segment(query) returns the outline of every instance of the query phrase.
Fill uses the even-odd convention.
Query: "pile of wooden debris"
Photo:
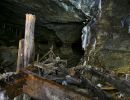
[[[70,68],[67,67],[67,60],[63,60],[53,52],[53,46],[47,54],[45,54],[40,60],[38,56],[36,62],[35,62],[31,65],[25,68],[18,73],[4,74],[2,75],[6,77],[1,77],[0,82],[0,84],[5,84],[4,87],[9,94],[13,97],[17,96],[22,93],[25,93],[36,99],[42,100],[44,98],[47,100],[52,100],[55,98],[51,98],[51,94],[52,95],[58,98],[67,98],[67,100],[80,100],[75,98],[83,98],[83,100],[112,100],[114,99],[119,100],[128,99],[130,95],[130,82],[124,78],[124,79],[118,77],[115,73],[105,69],[101,68],[93,67],[80,63],[77,66]]]
[[[89,98],[97,100],[107,100],[116,99],[128,98],[130,94],[130,82],[127,81],[129,80],[124,80],[117,77],[115,73],[113,73],[108,70],[101,68],[92,67],[87,65],[82,64],[84,63],[79,63],[76,67],[68,68],[67,65],[67,60],[62,60],[58,55],[57,57],[53,51],[53,46],[47,54],[45,54],[39,61],[39,57],[37,60],[34,64],[35,67],[37,67],[37,71],[35,71],[35,73],[47,79],[48,80],[54,81],[60,84],[73,89],[82,93],[86,94]],[[81,62],[83,62],[82,60]]]

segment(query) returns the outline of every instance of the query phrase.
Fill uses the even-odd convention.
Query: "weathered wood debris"
[[[107,71],[105,69],[101,69],[94,67],[83,66],[82,64],[72,68],[67,68],[67,60],[63,60],[58,56],[55,55],[53,51],[53,47],[51,47],[47,54],[46,54],[41,58],[43,59],[37,59],[37,61],[33,63],[29,66],[25,68],[20,70],[19,73],[12,73],[9,75],[5,75],[5,77],[1,77],[0,82],[0,83],[6,90],[10,97],[14,97],[19,95],[23,93],[25,93],[36,99],[42,100],[42,98],[46,99],[47,100],[52,100],[55,98],[59,98],[59,100],[60,100],[64,99],[60,97],[68,98],[70,100],[80,100],[75,98],[83,98],[83,100],[92,100],[90,99],[99,100],[111,100],[115,98],[111,95],[111,94],[106,91],[105,91],[100,87],[97,86],[97,84],[93,83],[92,78],[88,79],[90,78],[84,76],[83,73],[90,73],[92,77],[95,76],[99,78],[101,82],[106,82],[110,84],[118,91],[122,93],[127,97],[129,97],[130,93],[130,82],[127,80],[123,80],[111,74]],[[2,84],[4,83],[5,85]]]
[[[2,78],[0,82],[6,84],[4,87],[7,91],[11,97],[17,96],[18,95],[22,93],[24,93],[28,94],[32,97],[36,99],[42,100],[44,98],[47,100],[52,100],[55,98],[60,98],[57,100],[62,100],[63,98],[67,98],[70,100],[80,100],[77,98],[82,98],[83,100],[96,99],[98,98],[104,100],[110,100],[112,97],[99,88],[93,85],[89,80],[82,77],[78,77],[69,75],[69,71],[66,67],[67,65],[67,61],[65,60],[63,60],[59,57],[54,56],[53,50],[51,48],[49,52],[44,57],[47,59],[40,62],[33,62],[35,63],[30,66],[32,67],[28,67],[22,70],[17,74],[14,74],[8,77],[8,80],[4,80],[4,78]],[[51,95],[52,93],[53,90],[53,95]],[[13,93],[10,92],[13,91]]]

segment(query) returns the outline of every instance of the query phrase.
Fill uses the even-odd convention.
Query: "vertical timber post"
[[[34,47],[34,34],[35,22],[36,18],[35,15],[30,14],[26,14],[26,18],[25,31],[25,35],[24,39],[20,40],[19,43],[18,57],[17,62],[17,68],[16,72],[19,72],[23,67],[27,67],[29,63],[32,63],[34,59],[35,50]],[[15,98],[14,100],[30,100],[30,97],[28,95],[24,94],[22,95],[21,95]]]
[[[33,62],[34,58],[34,34],[35,22],[36,18],[35,15],[30,14],[26,14],[26,18],[25,31],[24,47],[24,67],[28,66],[28,64]]]
[[[25,67],[29,66],[27,65],[33,62],[34,60],[35,51],[33,50],[35,50],[34,47],[34,34],[35,22],[36,18],[35,15],[30,14],[26,14],[26,17],[25,30],[24,45],[24,67]],[[30,100],[31,99],[28,95],[24,94],[23,96],[23,100]]]
[[[24,39],[21,39],[19,42],[18,56],[17,61],[17,67],[16,72],[18,73],[23,67],[24,69]]]

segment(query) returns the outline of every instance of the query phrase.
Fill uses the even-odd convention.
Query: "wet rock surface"
[[[104,2],[102,17],[101,18],[97,25],[97,41],[95,53],[96,53],[94,57],[95,57],[95,62],[99,62],[95,64],[98,65],[98,64],[108,68],[126,67],[129,67],[130,61],[130,56],[129,58],[130,52],[129,54],[130,50],[129,48],[130,46],[130,35],[128,32],[128,25],[127,25],[122,28],[121,23],[121,19],[124,18],[126,17],[124,16],[128,16],[130,7],[128,1],[128,0],[125,1],[121,0],[120,1],[116,0],[109,0]]]

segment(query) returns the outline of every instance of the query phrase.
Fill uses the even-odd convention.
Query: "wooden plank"
[[[22,71],[21,71],[17,74],[13,76],[12,77],[9,81],[4,82],[4,81],[5,80],[1,81],[0,80],[0,84],[2,84],[4,83],[4,90],[5,88],[9,97],[13,98],[23,93],[25,93],[37,100],[65,100],[63,99],[68,100],[89,100],[88,97],[87,92],[86,94],[69,88],[59,84],[53,81],[48,80],[42,77],[40,77],[37,75],[31,72],[32,71],[36,69],[35,68],[33,69],[34,68],[29,68],[29,69],[25,69]],[[30,71],[28,70],[32,70]]]
[[[88,100],[88,97],[86,95],[76,92],[74,92],[74,91],[52,81],[42,78],[39,77],[35,75],[29,74],[26,81],[26,85],[24,85],[23,90],[23,92],[29,95],[35,99],[40,100]]]

